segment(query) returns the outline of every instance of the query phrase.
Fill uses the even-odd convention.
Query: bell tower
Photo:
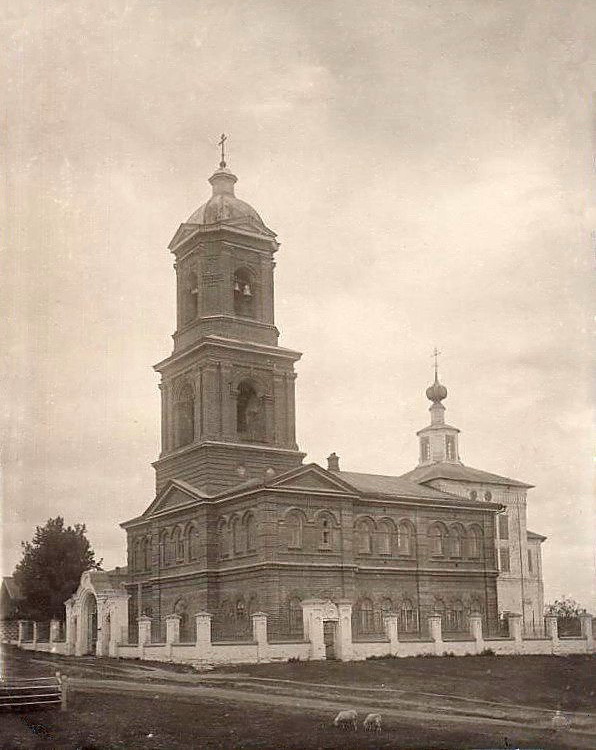
[[[285,471],[301,464],[304,454],[299,451],[295,439],[294,363],[301,357],[300,353],[277,346],[279,333],[274,324],[274,255],[279,247],[275,233],[268,229],[255,209],[235,196],[236,177],[226,165],[222,141],[222,157],[219,167],[209,179],[213,195],[180,226],[168,248],[174,255],[177,285],[177,324],[172,355],[154,367],[161,375],[162,418],[160,458],[155,462],[157,491],[170,479],[180,479],[210,494],[249,480]]]
[[[448,395],[447,388],[438,381],[438,365],[437,358],[439,353],[435,348],[434,383],[426,389],[426,397],[432,402],[429,410],[431,414],[431,424],[417,432],[419,439],[419,466],[426,466],[436,463],[452,463],[461,464],[458,445],[459,429],[445,423],[445,406],[441,403]]]

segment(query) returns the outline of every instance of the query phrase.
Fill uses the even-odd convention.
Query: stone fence
[[[260,612],[252,614],[252,636],[244,641],[212,641],[212,614],[201,611],[195,615],[196,635],[194,643],[180,643],[180,615],[174,614],[166,616],[166,642],[158,644],[151,643],[151,619],[145,615],[138,618],[138,642],[134,644],[121,643],[115,629],[109,644],[109,655],[113,657],[192,664],[199,667],[233,664],[297,660],[319,660],[329,658],[350,661],[384,656],[401,657],[429,655],[471,655],[484,653],[505,654],[569,654],[592,653],[594,649],[591,614],[581,615],[581,637],[559,637],[556,617],[546,617],[547,637],[527,639],[522,636],[522,617],[518,614],[509,614],[509,637],[488,637],[483,634],[481,614],[470,615],[469,633],[452,640],[443,634],[441,616],[428,617],[429,638],[400,640],[398,630],[398,614],[387,614],[384,618],[385,632],[374,639],[359,639],[352,636],[351,621],[351,602],[334,603],[308,599],[303,604],[305,639],[277,641],[267,637],[267,614]],[[42,642],[37,638],[38,628],[34,622],[32,640],[25,639],[29,623],[20,620],[18,646],[23,649],[66,654],[75,654],[75,643],[70,639],[59,641],[60,623],[52,620],[48,642]]]

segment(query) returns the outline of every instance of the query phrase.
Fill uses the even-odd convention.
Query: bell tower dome
[[[172,355],[154,367],[161,374],[162,418],[162,451],[154,465],[158,492],[168,479],[181,479],[209,493],[225,489],[246,480],[300,466],[303,456],[295,442],[294,364],[302,354],[278,346],[278,331],[274,323],[274,255],[279,247],[275,233],[267,227],[255,209],[234,195],[237,179],[225,162],[222,136],[222,157],[219,167],[209,179],[213,194],[178,229],[169,247],[175,258],[177,289],[177,322]]]
[[[438,364],[437,360],[439,352],[435,349],[434,382],[426,389],[426,396],[432,402],[429,410],[431,414],[431,421],[430,425],[417,432],[419,439],[419,466],[425,466],[442,462],[462,464],[459,457],[458,441],[459,429],[445,423],[445,408],[442,402],[448,395],[447,388],[438,381]]]

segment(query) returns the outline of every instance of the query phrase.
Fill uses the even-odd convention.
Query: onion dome
[[[426,389],[426,395],[428,399],[434,403],[439,403],[447,397],[447,391],[446,387],[441,384],[438,380],[438,376],[435,372],[435,380],[433,384]]]
[[[234,193],[234,188],[237,178],[223,162],[209,179],[213,192],[212,197],[192,214],[186,223],[191,224],[209,224],[231,222],[236,222],[243,219],[249,219],[251,224],[256,225],[260,228],[266,229],[261,217],[252,206],[236,197]]]

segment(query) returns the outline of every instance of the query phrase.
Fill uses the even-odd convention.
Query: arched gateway
[[[117,568],[115,571],[84,571],[78,589],[65,603],[66,613],[66,638],[68,646],[68,653],[78,655],[95,655],[99,656],[116,655],[116,641],[123,628],[127,628],[128,618],[128,592],[120,585],[125,572]]]

